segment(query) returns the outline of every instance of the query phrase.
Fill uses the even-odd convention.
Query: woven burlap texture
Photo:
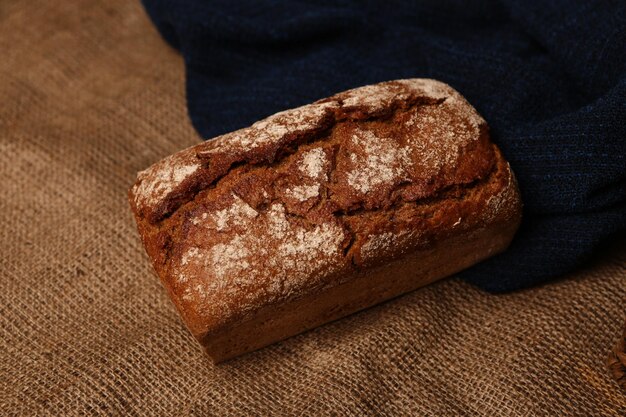
[[[134,415],[138,416],[235,415],[625,415],[626,397],[607,371],[606,357],[620,332],[626,297],[626,250],[620,249],[580,273],[549,285],[504,296],[491,296],[452,278],[358,314],[218,366],[213,366],[186,330],[149,265],[135,229],[125,195],[137,172],[163,156],[199,141],[185,113],[183,60],[161,40],[137,1],[120,0],[80,1],[28,1],[0,3],[0,236],[0,415]]]
[[[609,354],[607,365],[613,377],[624,390],[626,390],[626,322],[623,328],[622,334]]]

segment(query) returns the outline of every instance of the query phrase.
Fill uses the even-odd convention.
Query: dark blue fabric
[[[529,286],[560,276],[583,264],[598,247],[626,227],[626,1],[557,0],[553,1],[432,0],[416,1],[260,1],[144,0],[145,8],[166,40],[183,54],[186,64],[189,113],[196,129],[206,138],[237,129],[278,111],[301,105],[349,88],[396,78],[429,77],[447,82],[467,97],[490,124],[494,141],[500,146],[518,177],[525,206],[523,225],[509,250],[462,273],[463,278],[487,290],[501,292]]]

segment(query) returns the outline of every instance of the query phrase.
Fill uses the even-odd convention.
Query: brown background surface
[[[490,296],[456,279],[449,279],[377,307],[218,366],[212,365],[185,329],[151,269],[139,241],[125,195],[137,172],[156,160],[198,140],[185,112],[183,60],[161,40],[137,1],[34,1],[0,2],[0,409],[3,415],[551,415],[626,415],[626,395],[609,376],[605,365],[608,351],[620,332],[626,299],[626,246],[616,247],[584,271],[549,285],[504,296]]]

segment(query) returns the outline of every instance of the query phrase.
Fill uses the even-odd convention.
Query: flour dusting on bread
[[[408,178],[407,173],[412,168],[413,162],[410,156],[410,149],[399,145],[396,139],[376,136],[373,132],[357,130],[350,140],[362,149],[362,153],[352,153],[350,157],[353,167],[347,174],[347,180],[349,185],[358,192],[365,194],[380,184],[392,184]]]
[[[263,297],[285,297],[294,292],[315,285],[315,279],[312,275],[315,271],[327,273],[340,265],[341,254],[341,242],[346,238],[345,233],[335,222],[324,223],[305,228],[289,220],[282,204],[274,203],[268,211],[254,216],[239,216],[236,231],[225,241],[203,247],[202,235],[181,257],[176,269],[179,283],[183,284],[187,282],[202,283],[204,293],[195,300],[202,304],[207,313],[218,315],[223,317],[234,307],[234,303],[245,299],[244,310],[249,310],[259,306]],[[226,231],[235,229],[234,225],[226,222]],[[220,296],[225,292],[232,293],[233,297]],[[277,242],[277,246],[270,246],[267,242]],[[205,294],[211,302],[204,303]],[[261,291],[253,291],[257,287]]]
[[[134,190],[136,201],[141,205],[153,205],[165,198],[188,178],[192,176],[201,166],[198,162],[189,162],[186,154],[182,157],[178,154],[174,154],[157,163],[158,168],[152,167],[139,173],[138,178],[139,182],[135,185]]]
[[[324,168],[328,162],[324,150],[321,148],[315,148],[305,152],[302,156],[302,160],[299,166],[302,173],[309,177],[314,179],[318,179],[324,172]]]

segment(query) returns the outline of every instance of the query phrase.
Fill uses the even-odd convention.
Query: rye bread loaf
[[[444,83],[427,79],[410,79],[386,82],[346,91],[315,103],[275,114],[244,129],[229,133],[173,154],[141,172],[128,195],[143,243],[155,269],[186,324],[216,362],[250,351],[380,302],[456,272],[507,248],[521,220],[521,201],[513,173],[497,147],[490,141],[487,124],[460,94]]]

